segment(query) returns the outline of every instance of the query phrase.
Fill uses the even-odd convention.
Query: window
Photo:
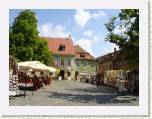
[[[84,57],[84,53],[80,53],[80,57]]]
[[[87,61],[84,61],[84,67],[87,67]]]
[[[58,50],[61,51],[65,51],[65,45],[61,44],[63,45],[60,45]]]
[[[92,67],[94,67],[94,63],[92,61],[91,66]]]
[[[55,57],[55,61],[60,62],[60,58],[61,57],[57,56]]]
[[[110,64],[110,71],[112,68],[112,64]]]
[[[61,59],[61,66],[64,66],[64,61],[65,60]]]
[[[80,67],[80,63],[81,62],[77,61],[77,67]]]
[[[71,66],[71,60],[68,60],[68,66]]]

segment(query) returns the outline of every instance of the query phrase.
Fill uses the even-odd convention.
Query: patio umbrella
[[[44,69],[49,70],[51,72],[55,72],[57,70],[55,68],[47,66],[46,65],[39,62],[38,61],[39,66]]]
[[[38,61],[25,61],[27,62],[22,62],[18,63],[19,69],[30,69],[43,70],[47,70],[51,72],[55,72],[57,70],[55,68],[46,66],[46,65],[41,63]]]

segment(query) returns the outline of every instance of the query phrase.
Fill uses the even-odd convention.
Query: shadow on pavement
[[[118,93],[118,90],[114,88],[102,86],[102,87],[95,88],[97,87],[91,88],[83,88],[69,89],[65,89],[67,90],[76,92],[81,93],[95,93],[93,94],[100,93],[109,93],[113,94],[114,93]]]
[[[68,94],[56,92],[51,92],[50,95],[47,96],[50,98],[58,98],[62,100],[71,101],[77,103],[90,103],[91,105],[91,103],[95,104],[93,103],[100,104],[109,104],[110,106],[110,103],[121,103],[122,106],[123,104],[124,103],[131,103],[130,101],[132,100],[128,99],[122,100],[116,99],[118,95],[116,93],[115,95],[109,94],[101,94],[103,95],[99,94],[97,95],[87,94],[83,95],[85,94]],[[82,104],[77,104],[80,105]]]
[[[55,92],[51,92],[51,95],[48,95],[49,98],[58,98],[62,100],[63,99],[69,101],[83,103],[89,103],[94,102],[100,104],[110,103],[112,99],[113,99],[118,95],[99,95],[85,94],[86,95],[82,94],[68,94]]]

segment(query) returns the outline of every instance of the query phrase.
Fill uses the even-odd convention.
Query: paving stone
[[[33,96],[32,93],[29,91],[26,92],[26,97],[22,96],[16,97],[12,99],[11,97],[10,100],[10,106],[24,106],[28,105],[33,106],[100,106],[105,105],[114,106],[112,105],[121,106],[130,106],[128,105],[132,106],[139,105],[139,97],[137,96],[130,95],[122,96],[117,94],[118,91],[115,89],[110,87],[104,86],[100,86],[98,89],[95,85],[84,83],[71,80],[65,80],[57,81],[59,80],[54,80],[50,83],[52,84],[45,87],[47,88],[44,89],[42,88],[36,91],[35,90]],[[19,92],[22,93],[23,95],[23,92]]]

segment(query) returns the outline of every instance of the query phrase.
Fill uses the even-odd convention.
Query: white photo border
[[[63,115],[67,116],[68,115],[79,116],[83,115],[90,116],[88,115],[101,116],[118,116],[127,115],[146,116],[149,114],[148,105],[148,49],[148,1],[146,0],[116,0],[118,1],[110,0],[103,1],[101,0],[92,0],[88,1],[76,0],[54,0],[56,1],[46,0],[41,1],[33,0],[34,1],[29,0],[25,1],[18,0],[8,1],[10,0],[5,0],[5,4],[1,6],[0,17],[1,15],[1,20],[0,24],[1,28],[0,31],[1,35],[0,44],[1,53],[0,66],[0,73],[1,79],[0,77],[1,98],[0,103],[1,107],[0,110],[0,114],[5,115],[55,115]],[[9,9],[139,9],[139,26],[140,32],[139,30],[140,36],[139,34],[140,39],[139,46],[140,44],[139,51],[139,80],[140,78],[139,85],[139,106],[9,106],[9,88],[8,90],[9,85],[8,81],[9,81],[9,45]]]

